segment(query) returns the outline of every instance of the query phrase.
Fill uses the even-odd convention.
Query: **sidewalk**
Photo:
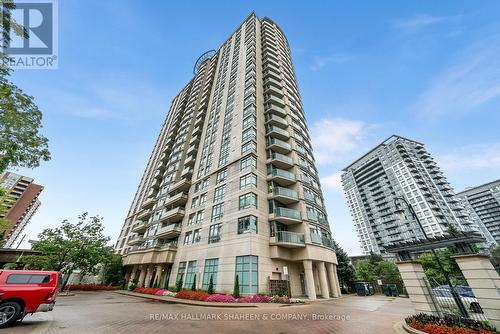
[[[231,303],[211,302],[207,302],[191,300],[183,299],[172,297],[151,295],[122,290],[118,290],[113,292],[124,295],[143,298],[152,300],[156,300],[164,303],[175,304],[181,304],[195,306],[207,307],[230,308],[264,308],[271,309],[284,307],[288,307],[296,305],[304,306],[310,304],[307,302],[303,303],[291,304],[265,303]]]

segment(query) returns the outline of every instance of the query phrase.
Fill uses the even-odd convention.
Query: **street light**
[[[429,237],[428,237],[422,224],[416,213],[411,205],[404,197],[399,196],[394,198],[394,202],[396,209],[394,212],[394,214],[398,220],[404,221],[406,217],[404,208],[400,205],[400,201],[404,203],[410,212],[417,223],[426,240],[431,241]],[[433,248],[431,251],[435,260],[438,265],[441,272],[445,278],[446,282],[450,289],[453,298],[462,316],[468,318],[468,313],[461,300],[459,294],[455,290],[450,280],[448,272],[444,268],[437,254]]]

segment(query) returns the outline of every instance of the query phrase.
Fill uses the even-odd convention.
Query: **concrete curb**
[[[179,304],[195,306],[206,307],[229,308],[274,308],[294,306],[299,306],[308,305],[308,303],[288,304],[262,303],[228,303],[208,302],[196,301],[164,296],[160,296],[150,295],[144,294],[121,290],[117,291],[113,291],[116,293],[133,297],[137,297],[147,299],[154,300],[165,303],[174,304]]]

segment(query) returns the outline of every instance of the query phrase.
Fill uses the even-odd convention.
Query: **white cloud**
[[[343,54],[332,54],[334,55],[324,56],[320,57],[320,56],[315,57],[311,66],[310,67],[312,71],[317,71],[328,65],[330,63],[343,63],[349,61],[351,58],[351,56]]]
[[[500,169],[500,143],[494,143],[492,144],[480,144],[463,146],[443,155],[437,157],[436,159],[439,165],[444,169],[450,171],[480,169]]]
[[[500,35],[486,39],[470,47],[450,66],[436,76],[427,88],[419,97],[411,109],[416,113],[425,117],[430,118],[446,115],[457,115],[477,111],[479,107],[500,97]]]
[[[318,164],[327,164],[337,160],[339,155],[353,150],[358,146],[365,133],[368,128],[367,124],[361,121],[338,118],[331,119],[324,119],[315,123],[312,128],[312,142],[314,149],[314,154]]]
[[[325,189],[340,190],[340,191],[343,189],[341,179],[342,172],[339,171],[325,177],[320,177],[320,181],[322,185]]]
[[[401,29],[408,31],[415,31],[419,29],[438,24],[442,23],[446,23],[459,20],[461,17],[460,15],[454,16],[435,16],[427,14],[421,14],[410,18],[396,20],[393,24],[394,28]]]

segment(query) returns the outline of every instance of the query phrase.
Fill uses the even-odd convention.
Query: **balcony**
[[[193,173],[193,168],[189,167],[185,168],[184,168],[181,174],[181,177],[186,178],[191,178],[191,177]]]
[[[276,115],[283,118],[284,117],[286,117],[287,113],[288,112],[284,109],[276,105],[272,104],[266,104],[265,107],[265,111],[268,113]]]
[[[270,245],[276,245],[289,248],[298,248],[305,247],[305,241],[304,234],[286,231],[277,231],[275,236],[270,238]]]
[[[194,128],[192,132],[192,136],[196,136],[201,133],[201,130],[202,132],[201,126],[198,126]]]
[[[275,96],[281,99],[282,98],[284,97],[284,94],[282,90],[274,86],[270,85],[264,87],[264,92],[267,94]]]
[[[272,126],[268,126],[266,135],[283,140],[287,140],[290,138],[290,134],[289,132],[278,127]]]
[[[147,209],[143,210],[141,210],[137,215],[137,219],[141,221],[145,221],[149,219],[152,213],[151,210]]]
[[[171,225],[163,226],[157,231],[156,236],[156,237],[161,238],[170,239],[168,238],[178,237],[181,233],[181,225],[179,224],[169,224]]]
[[[290,144],[284,141],[274,138],[269,138],[267,141],[267,149],[272,149],[273,151],[286,154],[286,153],[290,153],[292,149]]]
[[[195,145],[191,146],[190,146],[186,153],[188,155],[192,155],[196,154],[197,150],[198,152],[198,147]]]
[[[186,179],[181,179],[181,180],[171,186],[169,190],[169,194],[174,194],[180,191],[188,191],[191,185],[191,181]]]
[[[137,235],[135,236],[130,238],[126,245],[130,246],[139,245],[143,243],[144,239],[142,236]]]
[[[166,200],[166,201],[164,205],[167,207],[176,206],[181,206],[186,204],[188,196],[187,197],[187,193],[182,192],[170,197]]]
[[[194,166],[195,162],[195,158],[193,156],[189,156],[185,159],[184,164],[185,166],[189,166],[190,167]]]
[[[133,227],[131,231],[135,233],[139,233],[141,234],[145,232],[147,228],[148,224],[147,222],[139,222],[138,224]]]
[[[274,104],[282,108],[285,107],[285,103],[282,99],[272,95],[267,95],[266,98],[265,103],[268,104]]]
[[[273,221],[277,221],[283,224],[287,225],[298,224],[302,222],[302,220],[301,213],[298,211],[293,209],[281,207],[279,207],[274,209],[274,213],[270,214],[269,216],[269,220]]]
[[[285,119],[279,116],[273,115],[269,115],[266,119],[266,125],[270,125],[279,127],[285,129],[283,128],[287,128],[289,124],[288,123]]]
[[[162,213],[160,217],[159,218],[159,222],[166,224],[169,223],[177,222],[182,220],[185,214],[185,210],[181,207],[178,207]]]
[[[287,169],[293,167],[294,163],[292,158],[286,155],[274,152],[272,152],[270,157],[267,161],[267,163],[271,163],[275,166],[281,168]]]
[[[191,146],[199,144],[200,140],[200,136],[195,136],[191,138],[189,142],[190,147]]]
[[[282,187],[274,187],[273,191],[269,194],[268,198],[277,200],[282,203],[285,204],[289,204],[294,203],[299,201],[297,192],[291,189]]]
[[[156,198],[152,197],[150,198],[149,198],[144,201],[143,202],[141,208],[143,209],[147,209],[153,207],[153,206],[156,202]]]
[[[272,180],[280,185],[285,186],[292,184],[296,182],[296,178],[295,174],[292,173],[281,169],[275,168],[276,169],[272,169],[271,173],[266,177],[268,181]]]

